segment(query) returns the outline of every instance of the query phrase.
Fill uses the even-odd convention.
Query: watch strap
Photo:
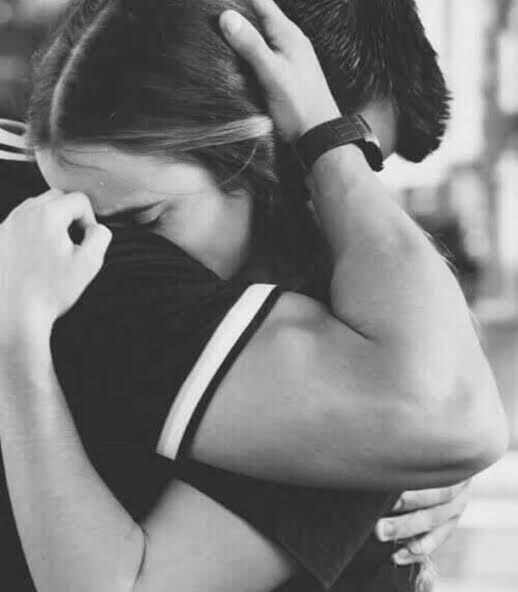
[[[317,160],[325,153],[340,146],[351,144],[358,145],[363,151],[372,167],[370,156],[364,148],[367,148],[367,138],[373,138],[372,131],[365,120],[358,114],[346,115],[336,119],[328,121],[311,129],[296,142],[293,148],[305,172],[309,172]],[[379,166],[375,167],[379,170]]]

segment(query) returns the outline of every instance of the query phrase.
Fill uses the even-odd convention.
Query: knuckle
[[[434,537],[430,536],[425,539],[420,539],[415,542],[415,549],[414,553],[422,556],[429,555],[433,553],[437,547]]]
[[[88,198],[85,193],[79,192],[74,192],[65,197],[67,198],[65,199],[72,199],[82,205],[85,205],[90,203]]]
[[[60,210],[53,204],[49,202],[45,202],[41,207],[41,220],[44,225],[48,225],[53,226],[58,220],[60,216]]]

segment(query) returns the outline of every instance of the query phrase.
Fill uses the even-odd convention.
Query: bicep
[[[285,294],[226,373],[204,415],[190,449],[191,456],[202,462],[259,478],[327,487],[349,487],[409,489],[445,485],[469,476],[464,469],[444,462],[444,451],[450,449],[447,429],[441,441],[438,437],[441,432],[437,417],[427,417],[427,409],[403,390],[411,388],[402,370],[409,360],[397,360],[398,355],[388,348],[365,338],[330,315],[325,308],[310,299],[294,294]]]
[[[245,522],[197,490],[182,482],[172,482],[142,526],[147,536],[147,545],[144,563],[135,592],[158,592],[210,590],[214,592],[269,592],[282,584],[292,575],[294,568],[284,553],[275,545],[266,539]]]
[[[388,397],[384,405],[375,395],[387,377],[379,362],[374,362],[374,348],[367,340],[332,317],[325,308],[308,298],[294,294],[284,294],[226,373],[204,415],[192,444],[191,455],[199,461],[256,477],[291,481],[298,484],[343,485],[349,476],[337,473],[340,464],[347,466],[352,478],[356,466],[362,473],[353,478],[368,479],[376,443],[387,436],[376,423],[382,413],[387,417],[392,412]],[[366,440],[370,440],[370,457],[365,460]]]

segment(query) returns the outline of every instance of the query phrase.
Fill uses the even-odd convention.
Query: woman
[[[336,163],[322,159],[312,181],[313,197],[335,260],[330,301],[334,317],[313,302],[287,294],[269,302],[271,311],[262,329],[285,327],[311,342],[297,340],[297,346],[320,345],[303,353],[321,354],[304,358],[306,386],[315,373],[323,399],[344,383],[342,356],[354,361],[354,391],[362,394],[347,411],[356,418],[346,442],[355,461],[341,477],[329,460],[342,455],[327,442],[322,463],[316,462],[312,483],[404,487],[456,482],[489,464],[502,450],[502,418],[491,377],[470,325],[466,307],[446,267],[417,230],[396,207],[385,202],[383,190],[374,182],[360,154],[348,147],[337,170],[351,175],[352,189],[337,182]],[[214,57],[214,101],[226,101],[225,117],[244,120],[240,125],[188,127],[189,134],[174,133],[152,114],[166,110],[169,124],[180,113],[189,121],[194,96],[182,87],[190,78],[175,78],[176,94],[169,87],[167,103],[156,94],[159,66],[136,88],[134,71],[127,71],[113,90],[135,89],[135,93],[102,98],[95,92],[100,65],[113,77],[108,64],[121,63],[118,51],[130,49],[136,60],[144,47],[154,47],[163,13],[109,2],[101,7],[81,4],[44,57],[33,105],[31,132],[40,166],[51,185],[66,191],[78,188],[88,193],[99,216],[112,219],[121,212],[177,244],[219,277],[232,277],[244,267],[253,280],[279,278],[288,287],[298,282],[308,263],[290,252],[290,243],[275,251],[275,268],[265,238],[280,218],[275,206],[259,199],[271,195],[275,182],[271,128],[259,106],[234,100],[251,92],[238,71],[229,79]],[[3,229],[5,290],[3,324],[7,337],[5,360],[17,367],[28,364],[46,387],[40,385],[38,406],[30,401],[33,387],[11,369],[2,424],[4,456],[17,521],[36,582],[41,589],[165,589],[178,574],[168,562],[174,530],[173,491],[168,491],[145,524],[149,539],[108,492],[79,448],[77,436],[53,372],[48,343],[53,321],[68,309],[98,270],[109,236],[96,222],[84,196],[53,192],[18,210]],[[315,58],[299,34],[269,2],[257,3],[266,24],[279,34],[276,72],[268,68],[266,45],[237,45],[253,64],[270,94],[270,108],[282,139],[290,141],[317,124],[338,115]],[[235,362],[200,427],[199,436],[177,442],[201,460],[233,470],[244,459],[222,451],[218,408],[225,396],[260,387],[261,394],[274,392],[285,376],[270,355],[286,354],[265,330],[267,349],[256,338]],[[403,442],[390,430],[371,445],[367,455],[359,433],[370,424],[381,399],[369,399],[375,386],[390,402],[404,389],[404,400],[396,398],[397,419],[413,418]],[[427,361],[426,373],[443,369],[432,400],[416,397],[418,390],[409,344],[420,334],[420,362]],[[25,246],[28,261],[47,240],[56,247],[55,258],[24,275],[8,257],[15,245]],[[278,457],[277,472],[302,481],[307,458],[298,460],[289,449]],[[357,201],[359,190],[367,206],[379,214],[374,225],[369,213],[347,210],[350,221],[332,195],[340,187],[346,204]],[[267,361],[276,371],[273,391],[267,374],[257,375],[247,363],[248,355]],[[343,231],[352,234],[362,228],[354,257],[362,272],[344,254]],[[268,429],[267,416],[258,407],[247,444]],[[455,409],[457,417],[473,420],[470,433],[459,434],[447,416]],[[281,583],[290,570],[289,562],[281,562],[274,576],[269,572],[266,588]],[[85,235],[71,244],[66,233],[72,221],[79,222]],[[28,468],[46,467],[38,476],[48,485],[37,493]],[[454,350],[436,360],[438,340],[447,339]],[[201,9],[204,20],[179,23],[192,26],[190,40],[200,34],[199,23],[211,24]],[[167,456],[178,455],[166,429],[162,452]],[[41,222],[40,213],[44,213],[43,243],[29,246]],[[319,237],[305,210],[299,206],[300,223]],[[423,440],[421,451],[408,450],[414,428]],[[50,570],[38,551],[49,536]],[[291,68],[316,92],[302,93]],[[371,243],[375,245],[377,271],[373,275],[365,265],[372,258]],[[378,311],[390,301],[393,328]],[[373,295],[362,312],[353,295]],[[467,372],[475,360],[481,372],[476,384]],[[372,524],[391,496],[385,496],[367,522]],[[32,446],[23,430],[34,413]],[[170,153],[183,155],[173,168],[163,158]],[[299,389],[301,367],[287,378]],[[143,104],[154,106],[144,117],[133,118]],[[125,42],[114,46],[112,32],[124,33]],[[261,461],[250,469],[254,476],[264,476]],[[460,400],[452,396],[451,384],[463,387]],[[32,508],[44,509],[34,528]],[[440,323],[439,335],[427,336],[433,324]],[[232,89],[221,96],[215,81]],[[349,275],[359,282],[344,291]],[[453,456],[447,467],[442,463],[446,451]],[[58,491],[62,502],[55,505],[52,490]],[[174,201],[165,189],[175,183]],[[249,234],[253,208],[255,233]],[[148,184],[135,186],[146,175]],[[366,370],[376,365],[376,377]],[[199,55],[189,46],[188,56]],[[382,411],[382,421],[392,416]],[[411,412],[418,402],[420,413]]]

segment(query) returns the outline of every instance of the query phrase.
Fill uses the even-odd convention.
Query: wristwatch
[[[351,114],[321,124],[310,130],[305,134],[294,144],[293,148],[305,172],[309,172],[318,158],[328,151],[343,145],[353,144],[361,149],[370,167],[377,172],[384,170],[383,156],[379,141],[364,118],[358,114]]]

